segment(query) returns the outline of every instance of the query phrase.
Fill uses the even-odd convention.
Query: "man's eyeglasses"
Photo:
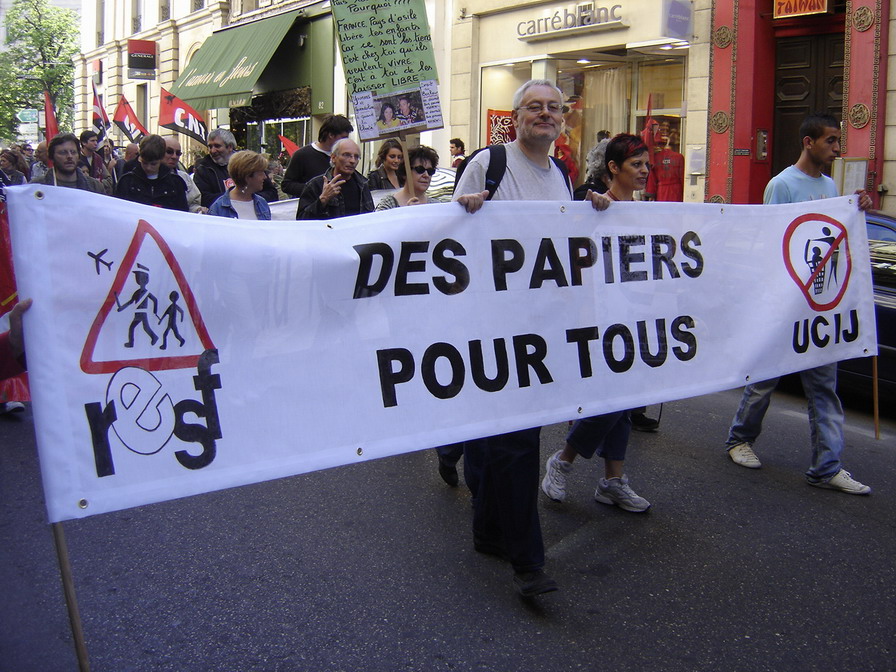
[[[539,114],[544,109],[553,114],[561,113],[563,107],[560,103],[554,102],[547,103],[545,104],[533,102],[525,106],[522,106],[516,109],[522,109],[533,114]]]
[[[182,156],[182,151],[180,150],[175,150],[170,148],[166,148],[166,154],[171,155]]]
[[[413,171],[420,175],[427,173],[431,176],[435,175],[436,169],[434,168],[427,168],[417,165],[412,167]]]

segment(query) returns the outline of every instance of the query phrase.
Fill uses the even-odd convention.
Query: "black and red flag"
[[[204,144],[207,142],[208,128],[205,121],[199,113],[181,99],[162,88],[160,98],[159,126],[190,136]]]
[[[107,131],[111,126],[108,116],[104,109],[96,88],[96,84],[92,81],[93,99],[93,109],[92,124],[93,130],[98,134],[98,140],[102,141]]]
[[[140,122],[124,95],[122,95],[113,115],[113,120],[115,124],[130,141],[135,143],[139,142],[142,137],[150,134],[147,130]]]

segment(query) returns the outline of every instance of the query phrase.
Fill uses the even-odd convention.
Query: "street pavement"
[[[808,430],[802,397],[777,392],[756,449],[764,468],[754,471],[735,466],[720,449],[741,393],[737,390],[665,404],[659,434],[633,433],[626,469],[635,490],[654,504],[647,514],[628,513],[591,499],[602,462],[577,460],[566,504],[540,500],[548,566],[562,590],[526,602],[513,592],[509,565],[472,550],[469,492],[442,484],[431,450],[63,523],[93,672],[389,671],[563,672],[572,670],[713,671],[893,670],[896,650],[896,420],[884,420],[881,440],[874,439],[870,416],[854,409],[848,412],[844,461],[855,477],[875,488],[868,498],[811,488],[802,477],[808,462]],[[0,665],[1,672],[51,672],[77,670],[51,533],[46,518],[29,409],[20,419],[0,418]],[[566,424],[543,429],[543,459],[561,446]]]

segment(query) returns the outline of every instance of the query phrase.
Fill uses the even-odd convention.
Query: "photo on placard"
[[[376,124],[377,131],[381,135],[389,135],[397,129],[401,130],[426,125],[426,118],[420,88],[397,93],[392,92],[388,95],[373,99],[374,111],[377,119]]]

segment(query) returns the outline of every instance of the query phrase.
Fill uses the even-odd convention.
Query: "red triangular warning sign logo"
[[[148,371],[195,368],[203,351],[215,348],[209,335],[191,290],[177,261],[165,240],[148,222],[140,219],[134,236],[120,265],[110,290],[89,331],[80,359],[81,370],[89,374],[113,373],[126,366],[136,366]],[[138,262],[147,235],[157,247],[152,256],[160,261],[154,268]],[[166,277],[165,289],[177,286],[174,290],[157,298],[153,293],[151,274]],[[132,349],[133,357],[123,357],[124,353],[132,354],[125,348]],[[106,356],[96,356],[100,348]]]

